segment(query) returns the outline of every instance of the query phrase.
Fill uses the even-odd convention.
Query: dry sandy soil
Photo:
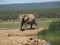
[[[27,44],[28,40],[30,40],[30,37],[35,38],[36,37],[38,32],[43,30],[43,28],[39,28],[39,29],[30,30],[20,31],[19,29],[11,30],[0,30],[0,45],[27,45],[26,42]]]

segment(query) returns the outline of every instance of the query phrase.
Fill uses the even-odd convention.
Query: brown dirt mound
[[[19,36],[15,36],[13,37],[0,37],[0,45],[35,45],[33,44],[37,45],[37,42],[33,41],[35,40],[30,40],[30,37],[24,37],[26,36],[21,37]],[[38,41],[38,43],[39,45],[43,45],[47,43],[46,42],[45,40],[42,40]]]
[[[12,44],[8,38],[6,37],[0,37],[0,45],[11,45]]]
[[[29,40],[29,38],[33,36],[34,37],[37,35],[38,31],[42,31],[43,28],[38,29],[30,30],[20,31],[19,29],[9,30],[0,30],[0,45],[26,45]]]
[[[25,37],[16,36],[12,37],[0,37],[0,45],[21,45],[26,44],[29,38],[27,37]]]
[[[43,28],[39,28],[39,29],[30,30],[20,31],[19,29],[7,30],[0,30],[0,36],[33,36],[37,34],[38,32],[43,30]]]

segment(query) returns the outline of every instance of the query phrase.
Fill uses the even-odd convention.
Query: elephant
[[[23,15],[19,15],[19,17],[21,24],[20,30],[24,30],[22,29],[23,25],[25,25],[25,29],[28,29],[26,28],[27,26],[28,23],[31,27],[29,28],[32,29],[33,24],[36,25],[37,29],[38,27],[38,26],[34,15],[32,14],[21,14]]]

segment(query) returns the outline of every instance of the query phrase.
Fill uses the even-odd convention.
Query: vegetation
[[[52,32],[57,33],[57,30],[59,33],[60,29],[60,21],[55,21],[51,23],[49,27],[49,32]]]
[[[12,20],[17,20],[19,15],[23,14],[24,13],[32,13],[38,18],[60,18],[60,9],[43,9],[37,10],[39,9],[35,10],[31,10],[33,9],[29,10],[23,10],[17,11],[19,10],[13,11],[7,11],[9,10],[4,11],[0,11],[0,20],[2,20],[6,21],[7,19],[7,21]]]
[[[16,29],[20,28],[20,24],[19,20],[12,20],[8,21],[0,21],[0,29],[3,29],[1,30],[6,29]],[[41,28],[46,28],[44,29],[48,28],[49,25],[52,21],[59,20],[60,18],[38,18],[37,20],[36,18],[38,26]],[[28,25],[28,27],[29,27],[29,26]]]
[[[20,27],[20,23],[18,17],[20,15],[24,13],[32,13],[38,18],[36,19],[39,27],[41,28],[45,28],[45,30],[43,30],[43,31],[38,33],[38,38],[40,38],[45,39],[53,45],[60,45],[60,20],[59,22],[60,18],[60,9],[41,9],[39,10],[23,10],[17,11],[19,10],[15,11],[7,11],[9,10],[4,11],[0,11],[0,28],[1,30],[5,29],[3,30],[8,29],[18,29]],[[57,20],[57,21],[56,22],[56,20]]]
[[[38,37],[41,38],[48,40],[52,45],[60,45],[60,38],[59,40],[60,36],[60,21],[53,21],[49,26],[49,28],[44,30],[43,31],[38,33]]]

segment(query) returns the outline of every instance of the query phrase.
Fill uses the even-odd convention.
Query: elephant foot
[[[20,31],[25,31],[25,29],[20,29]]]
[[[38,29],[36,28],[29,28],[33,30]]]

